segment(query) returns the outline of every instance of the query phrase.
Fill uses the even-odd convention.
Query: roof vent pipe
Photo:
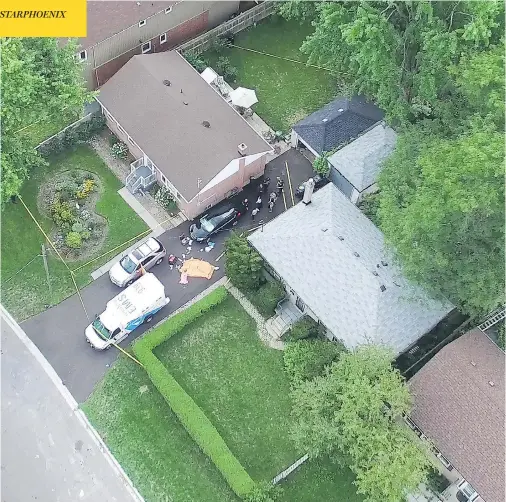
[[[210,128],[210,122],[206,121],[203,121],[202,124],[205,128]]]
[[[357,257],[360,257],[359,253],[355,251],[354,253],[353,251],[353,255]]]
[[[247,151],[247,145],[244,143],[240,143],[238,146],[238,152],[241,156],[245,156]]]
[[[380,289],[382,292],[386,291],[386,287],[385,285],[381,285],[380,288]]]

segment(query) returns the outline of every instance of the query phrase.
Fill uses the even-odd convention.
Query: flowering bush
[[[174,211],[177,206],[175,202],[174,198],[170,191],[165,187],[159,187],[154,196],[155,201],[158,203],[168,211]]]
[[[128,154],[128,146],[124,143],[120,141],[112,145],[111,150],[113,155],[118,158],[125,160],[127,158]]]
[[[83,199],[87,197],[95,188],[95,182],[93,179],[89,178],[85,180],[76,192],[76,197],[79,199]]]
[[[74,223],[76,219],[71,205],[67,201],[62,201],[57,197],[52,204],[50,210],[53,221],[59,226],[70,225]]]
[[[75,249],[79,249],[82,245],[82,239],[81,235],[77,232],[71,231],[65,237],[65,244],[70,248]]]

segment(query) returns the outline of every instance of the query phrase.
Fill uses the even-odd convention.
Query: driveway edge
[[[7,323],[27,349],[34,357],[41,366],[74,413],[79,421],[84,425],[91,437],[115,472],[121,478],[127,490],[131,495],[133,500],[137,502],[145,502],[143,498],[135,487],[130,479],[103,441],[99,434],[89,421],[82,410],[79,409],[79,405],[51,365],[33,342],[29,338],[26,334],[5,308],[4,306],[0,304],[0,310],[2,321]]]

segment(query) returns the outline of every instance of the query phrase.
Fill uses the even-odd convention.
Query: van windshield
[[[99,318],[94,321],[93,321],[92,325],[95,331],[99,336],[105,340],[109,340],[111,337],[111,333],[103,324],[100,320]]]
[[[126,272],[130,273],[130,274],[134,272],[137,264],[127,255],[127,256],[123,258],[120,262],[121,266],[123,267]]]

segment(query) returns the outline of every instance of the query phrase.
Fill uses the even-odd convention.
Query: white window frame
[[[123,133],[126,133],[125,129],[118,123],[117,127],[119,128],[117,129]]]
[[[165,14],[168,14],[172,12],[172,6],[168,6],[170,7],[165,8]]]
[[[150,40],[141,44],[141,50],[142,54],[143,54],[147,53],[151,51],[152,47],[151,41]],[[148,45],[148,49],[146,51],[143,47],[147,45]]]
[[[77,55],[78,59],[80,62],[84,62],[87,61],[87,51],[85,50],[81,50]],[[84,57],[81,56],[84,55]]]
[[[133,146],[137,146],[133,139],[129,136],[128,135],[128,140]]]
[[[141,20],[140,22],[139,20],[138,26],[141,27],[145,26],[147,21],[148,20]]]
[[[453,467],[451,463],[439,452],[436,455],[436,456],[439,460],[447,469],[452,468],[453,470]]]
[[[167,42],[167,35],[168,34],[165,33],[161,34],[159,38],[160,44],[163,44]]]

